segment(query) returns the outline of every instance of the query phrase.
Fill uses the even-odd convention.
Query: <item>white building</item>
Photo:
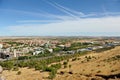
[[[0,44],[0,49],[4,48],[3,47],[3,44]]]
[[[53,53],[53,49],[46,49],[51,53]]]
[[[34,53],[33,51],[33,55],[37,55],[41,53],[45,53],[42,51],[35,51]]]
[[[60,44],[62,45],[58,45],[59,47],[64,48],[66,46],[64,45]]]
[[[14,57],[17,57],[16,50],[14,48]]]

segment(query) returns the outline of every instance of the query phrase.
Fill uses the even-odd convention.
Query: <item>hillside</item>
[[[120,61],[120,47],[116,47],[116,48],[106,51],[98,53],[93,53],[93,52],[89,54],[79,57],[80,58],[69,59],[67,66],[67,68],[63,68],[65,67],[63,65],[62,68],[58,70],[56,77],[55,76],[54,80],[106,80],[104,79],[114,80],[112,79],[116,80],[120,79],[120,65],[119,67]],[[19,71],[21,71],[21,73],[22,74],[18,75],[17,74],[18,71],[7,71],[8,70],[3,71],[2,75],[6,77],[6,80],[48,80],[47,76],[48,77],[49,76],[48,72],[35,71],[35,69],[21,68]],[[61,63],[63,63],[62,61]]]
[[[56,76],[58,77],[55,78],[55,80],[92,80],[90,79],[94,80],[98,80],[98,79],[102,80],[105,78],[99,77],[99,75],[103,75],[107,76],[117,74],[119,74],[119,79],[120,77],[120,64],[119,66],[120,62],[120,47],[117,47],[115,48],[114,49],[99,53],[92,53],[85,56],[80,57],[79,60],[74,61],[70,61],[69,64],[70,66],[71,64],[71,68],[61,69],[59,71],[60,74]],[[62,75],[61,73],[62,71]]]

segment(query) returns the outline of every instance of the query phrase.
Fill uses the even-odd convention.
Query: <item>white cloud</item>
[[[65,13],[67,14],[65,15],[56,15],[45,12],[43,13],[31,12],[27,11],[15,10],[3,10],[5,11],[9,11],[18,13],[23,14],[32,15],[30,16],[45,17],[49,18],[51,19],[41,20],[19,20],[15,22],[24,23],[20,25],[18,25],[6,27],[4,34],[6,33],[8,35],[30,35],[28,36],[35,35],[68,35],[81,35],[82,32],[82,35],[96,35],[101,34],[103,36],[108,35],[110,36],[111,34],[115,35],[119,35],[120,37],[120,12],[109,12],[105,11],[105,13],[97,13],[85,14],[81,12],[76,11],[71,9],[58,4],[58,3],[53,2],[53,3],[47,1],[47,3],[48,3],[52,6]],[[45,22],[45,24],[41,24],[41,22]],[[35,22],[39,23],[40,21],[40,24],[36,24]],[[29,24],[30,23],[35,23],[33,24]],[[9,32],[8,34],[5,32]],[[26,23],[28,23],[28,24],[24,24]],[[99,18],[94,18],[97,17]],[[107,13],[107,17],[106,15]],[[95,17],[92,17],[93,16]],[[91,17],[93,18],[90,18]]]
[[[26,35],[24,34],[29,35],[57,35],[55,34],[62,35],[69,35],[72,33],[74,34],[81,35],[78,33],[82,32],[85,33],[89,32],[87,33],[109,33],[107,34],[112,33],[116,33],[120,32],[120,16],[116,16],[118,17],[110,17],[94,18],[90,18],[75,20],[74,21],[68,20],[55,23],[41,24],[28,24],[24,25],[10,26],[6,29],[12,32],[11,33],[18,35]],[[90,35],[92,34],[87,34]],[[119,35],[120,37],[120,34],[118,34]],[[70,34],[68,34],[69,32]]]
[[[60,22],[62,20],[21,20],[16,22],[23,23],[35,23],[33,22],[37,23],[35,22],[44,23],[49,23],[56,22]]]
[[[54,2],[50,2],[46,0],[47,1],[44,0],[45,2],[52,6],[60,11],[63,11],[61,12],[65,13],[70,17],[74,19],[79,19],[79,17],[75,15],[68,11],[66,11],[68,10],[58,4]]]
[[[41,18],[42,17],[50,19],[54,19],[63,20],[70,20],[75,19],[73,17],[66,15],[56,15],[45,12],[41,11],[42,12],[34,12],[21,10],[9,9],[0,9],[0,11],[9,12],[11,12],[17,14],[29,15],[35,17]]]

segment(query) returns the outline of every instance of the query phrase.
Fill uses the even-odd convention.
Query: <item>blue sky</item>
[[[0,36],[120,36],[120,0],[0,0]]]

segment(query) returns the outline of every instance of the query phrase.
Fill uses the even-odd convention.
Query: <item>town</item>
[[[101,38],[73,38],[75,37],[68,38],[70,37],[61,38],[57,37],[59,38],[24,38],[18,39],[20,38],[10,39],[1,39],[0,42],[0,58],[1,58],[0,60],[5,60],[10,59],[17,58],[21,56],[34,56],[46,54],[46,55],[51,56],[51,55],[58,56],[70,54],[72,54],[88,51],[98,51],[106,49],[112,48],[116,46],[119,46],[120,45],[120,41],[116,39],[112,39],[111,37],[111,39]]]

